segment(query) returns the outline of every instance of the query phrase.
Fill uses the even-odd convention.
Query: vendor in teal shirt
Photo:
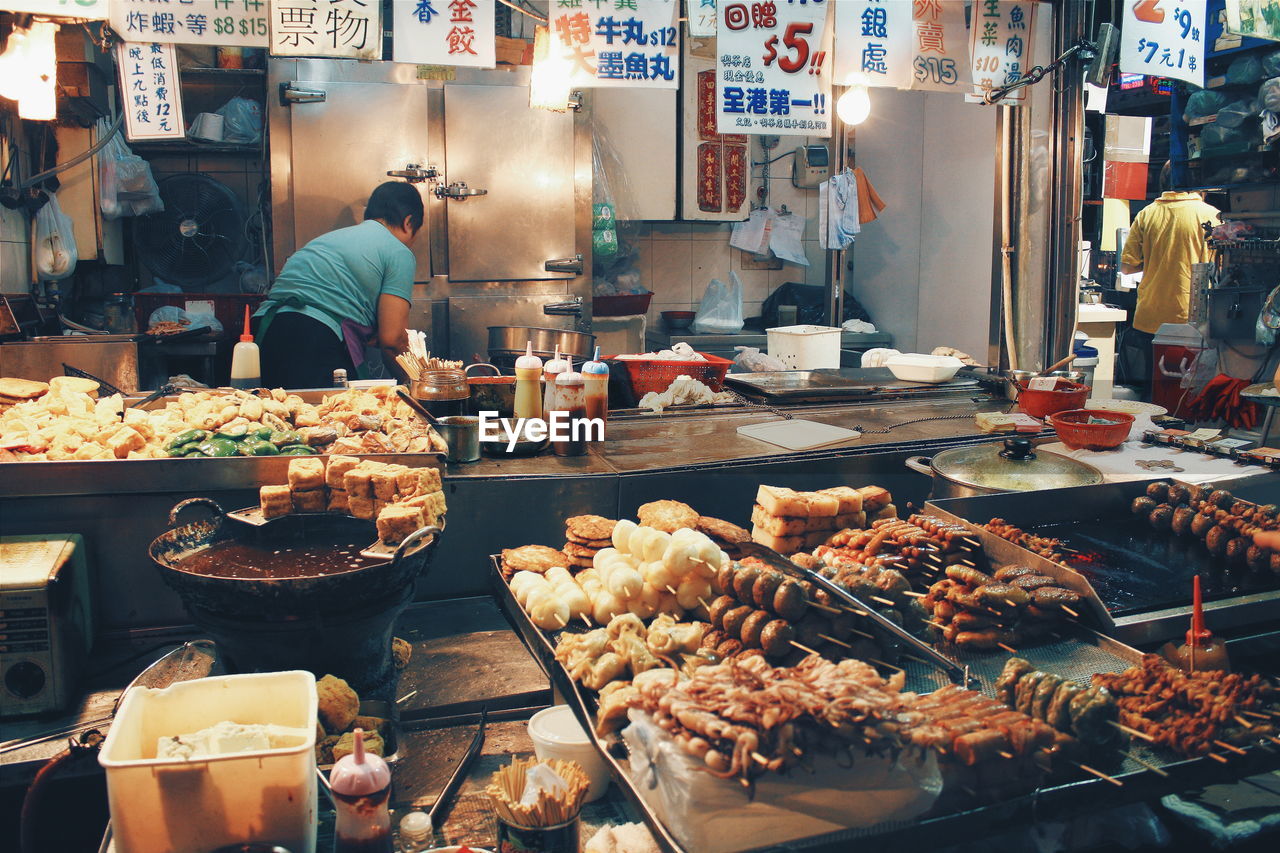
[[[364,362],[364,346],[375,341],[384,356],[384,363],[397,371],[395,356],[408,348],[406,325],[410,307],[416,262],[410,247],[423,224],[424,209],[420,193],[410,184],[389,181],[376,188],[370,197],[361,224],[336,230],[311,240],[288,259],[256,315],[263,382],[266,387],[301,388],[331,387],[333,371],[341,367],[354,379]]]

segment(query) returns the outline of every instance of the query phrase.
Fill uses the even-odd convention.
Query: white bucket
[[[589,787],[585,802],[591,802],[605,795],[611,780],[608,767],[575,717],[571,708],[566,705],[557,705],[542,710],[534,714],[527,724],[528,732],[534,744],[535,754],[540,761],[555,759],[576,761],[582,768],[589,779]]]
[[[808,370],[840,367],[841,328],[812,325],[795,325],[767,329],[767,354],[776,357],[791,370]]]
[[[303,670],[213,677],[178,683],[164,689],[137,687],[127,692],[100,752],[99,761],[106,771],[115,853],[149,853],[210,850],[236,843],[270,841],[297,853],[315,853],[317,797],[314,748],[317,719],[317,699],[314,675]],[[224,721],[246,724],[275,724],[305,731],[296,744],[274,749],[187,760],[156,759],[158,738],[200,731]]]

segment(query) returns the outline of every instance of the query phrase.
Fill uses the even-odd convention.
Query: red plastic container
[[[1050,414],[1049,421],[1064,444],[1073,450],[1084,449],[1095,451],[1114,449],[1124,442],[1128,436],[1135,416],[1125,413],[1103,410],[1077,409]],[[1088,423],[1091,418],[1108,421],[1106,423]]]
[[[593,316],[630,316],[647,314],[653,296],[652,292],[644,294],[628,294],[608,296],[594,296],[592,302],[592,310]]]
[[[682,375],[687,375],[702,382],[718,393],[722,390],[724,378],[733,361],[699,352],[707,361],[675,361],[659,359],[629,358],[617,360],[626,365],[634,395],[638,398],[650,391],[660,393],[666,390],[675,379]]]
[[[1054,413],[1075,409],[1081,409],[1087,401],[1090,391],[1089,386],[1072,382],[1059,378],[1058,383],[1054,390],[1032,390],[1021,384],[1018,399],[1018,406],[1021,411],[1033,417],[1043,419]]]

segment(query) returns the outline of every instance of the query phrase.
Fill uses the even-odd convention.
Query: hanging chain
[[[924,422],[952,420],[973,419],[973,414],[938,416],[919,418],[902,422],[879,428],[864,428],[858,424],[852,428],[864,434],[886,434],[895,429],[901,427]]]
[[[748,408],[760,409],[771,413],[783,419],[788,420],[793,419],[793,415],[766,404],[751,400],[740,394],[726,385],[723,390],[728,393],[740,404]]]

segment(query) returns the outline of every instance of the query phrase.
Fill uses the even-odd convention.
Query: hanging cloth
[[[861,167],[855,167],[853,171],[857,184],[857,197],[860,223],[864,224],[875,220],[881,211],[885,209],[886,205],[869,181]]]

